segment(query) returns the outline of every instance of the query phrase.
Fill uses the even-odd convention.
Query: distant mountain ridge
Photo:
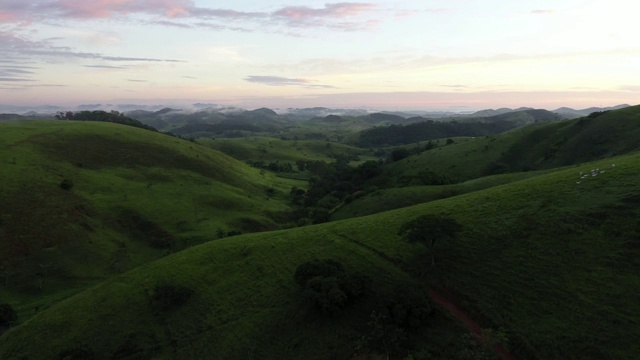
[[[608,107],[592,107],[584,109],[578,110],[566,107],[562,107],[555,110],[553,112],[557,113],[565,118],[569,119],[581,117],[586,116],[594,112],[603,111],[617,110],[632,106],[628,104],[621,104],[616,106]]]
[[[176,105],[158,104],[152,105],[121,103],[111,104],[95,103],[93,104],[82,104],[75,106],[45,105],[22,105],[0,104],[0,113],[13,113],[19,115],[23,115],[43,117],[63,111],[102,110],[109,111],[113,110],[135,114],[141,112],[156,112],[168,109],[190,113],[202,111],[215,112],[233,112],[252,111],[241,107],[211,103],[196,103],[177,106]],[[476,111],[444,111],[422,110],[397,110],[332,108],[326,107],[271,109],[263,107],[280,115],[299,118],[309,119],[317,117],[324,117],[329,115],[346,116],[362,116],[373,113],[381,113],[408,118],[419,116],[430,118],[463,117],[485,117],[498,115],[510,112],[535,109],[530,107],[487,109]],[[620,109],[631,105],[621,104],[616,106],[604,107],[592,107],[584,109],[575,109],[568,107],[562,107],[550,111],[573,118],[588,115],[592,112]]]
[[[360,147],[379,146],[393,146],[409,144],[422,141],[461,136],[483,136],[494,135],[522,126],[536,123],[551,122],[561,120],[560,116],[547,110],[537,109],[528,109],[509,112],[487,117],[467,117],[449,119],[445,121],[422,118],[411,118],[403,124],[398,122],[383,126],[374,127],[360,132],[356,142]],[[388,115],[385,120],[392,116]]]

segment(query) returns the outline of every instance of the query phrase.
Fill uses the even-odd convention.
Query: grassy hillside
[[[463,181],[493,174],[547,169],[601,159],[630,152],[639,149],[638,140],[640,136],[640,105],[618,110],[611,111],[599,116],[522,127],[496,136],[469,138],[456,138],[453,144],[427,151],[417,156],[413,156],[393,164],[387,168],[386,174],[395,178],[410,176],[417,176],[426,169],[459,181]]]
[[[293,279],[296,266],[303,262],[318,258],[332,258],[344,263],[349,271],[367,271],[379,293],[391,293],[399,283],[410,282],[409,276],[365,248],[338,235],[335,229],[312,228],[250,235],[220,240],[191,248],[118,277],[57,305],[4,335],[0,347],[0,355],[4,360],[26,356],[31,359],[44,359],[73,350],[88,349],[100,359],[117,358],[122,355],[140,358],[179,359],[303,358],[308,359],[349,358],[356,352],[363,338],[369,331],[370,314],[377,306],[377,297],[371,295],[360,301],[344,315],[336,318],[326,318],[308,310]],[[157,283],[184,286],[193,291],[193,295],[183,306],[156,315],[150,301]],[[433,320],[434,324],[459,335],[463,332],[439,313]],[[436,337],[442,353],[455,339],[448,339],[445,334]]]
[[[245,358],[350,358],[362,344],[359,340],[367,331],[366,319],[376,302],[370,295],[341,318],[329,319],[315,317],[304,309],[292,275],[297,265],[312,258],[336,258],[350,270],[369,274],[377,291],[384,293],[392,290],[395,284],[413,280],[441,290],[486,327],[505,329],[511,351],[523,359],[634,359],[640,351],[640,302],[638,269],[640,265],[639,187],[640,153],[574,167],[501,186],[379,214],[303,228],[229,238],[190,248],[115,278],[59,304],[4,334],[0,340],[0,355],[5,359],[43,359],[72,350],[92,352],[100,358],[123,358],[123,354],[162,359]],[[464,227],[457,239],[435,244],[436,268],[430,268],[426,246],[407,243],[397,235],[403,223],[423,214],[439,214],[454,218]],[[459,331],[436,318],[419,342],[437,358],[454,358],[450,350]],[[154,314],[151,300],[156,283],[183,285],[194,293],[185,303],[159,316]],[[580,173],[589,173],[593,168],[607,171],[580,180]]]
[[[294,182],[263,174],[223,154],[183,140],[140,129],[107,123],[60,121],[25,121],[0,124],[0,204],[0,297],[15,304],[23,320],[83,287],[146,262],[195,244],[225,236],[230,232],[245,232],[271,230],[279,227],[274,219],[278,213],[286,210],[285,195]],[[64,190],[60,185],[66,180],[70,188]]]
[[[363,155],[367,151],[352,146],[320,140],[284,140],[267,137],[250,137],[252,138],[232,139],[219,139],[213,140],[204,138],[196,140],[197,142],[222,152],[230,156],[243,161],[257,161],[261,160],[267,162],[275,161],[286,162],[292,162],[295,166],[295,161],[300,160],[306,161],[313,160],[321,160],[331,162],[337,155],[352,157]]]
[[[425,186],[412,186],[381,189],[354,200],[340,207],[333,212],[331,216],[332,221],[368,215],[419,204],[486,189],[496,186],[502,185],[542,175],[555,170],[545,170],[510,174],[504,174],[484,177],[460,183],[447,185]]]

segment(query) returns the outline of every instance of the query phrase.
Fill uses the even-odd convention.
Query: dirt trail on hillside
[[[465,327],[482,341],[486,340],[483,335],[481,326],[471,318],[462,310],[446,297],[435,291],[432,289],[428,289],[428,294],[431,300],[435,303],[446,309],[456,318],[460,320],[464,323]],[[402,262],[358,240],[343,234],[335,233],[337,235],[357,245],[365,248],[374,253],[381,258],[393,264],[402,268],[403,266]],[[516,360],[518,359],[503,346],[499,344],[492,346],[492,350],[504,360]]]
[[[428,294],[432,301],[446,309],[455,317],[464,323],[468,330],[484,342],[482,331],[482,329],[479,324],[469,317],[466,313],[445,297],[431,289],[430,288]],[[492,350],[504,360],[514,360],[518,359],[503,346],[499,344],[492,346]]]

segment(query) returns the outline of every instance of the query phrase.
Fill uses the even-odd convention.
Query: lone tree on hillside
[[[433,214],[426,214],[418,217],[404,224],[400,229],[398,234],[402,236],[409,242],[421,242],[428,246],[431,256],[431,265],[435,267],[434,248],[437,241],[443,241],[454,239],[462,229],[462,225],[458,223],[455,219],[450,218]]]

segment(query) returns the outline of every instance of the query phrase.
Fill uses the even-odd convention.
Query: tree
[[[393,162],[399,161],[409,156],[410,155],[409,151],[405,148],[397,148],[392,151],[390,155],[390,161]]]
[[[0,327],[5,326],[9,326],[14,322],[17,320],[17,315],[15,311],[10,304],[0,304]]]
[[[161,315],[170,311],[183,305],[194,295],[194,291],[185,286],[158,283],[156,284],[150,299],[150,305],[156,315]]]
[[[428,247],[431,254],[431,265],[435,267],[434,249],[436,242],[454,239],[462,229],[462,225],[458,223],[455,219],[450,218],[433,214],[426,214],[406,223],[400,228],[399,235],[404,236],[407,241],[412,242],[419,242],[424,243]]]
[[[67,179],[63,179],[61,183],[60,182],[60,187],[65,190],[69,190],[73,188],[74,184],[71,180]]]
[[[386,307],[389,319],[396,325],[401,328],[407,330],[413,330],[427,324],[432,312],[431,304],[422,289],[405,285],[397,287],[393,293],[386,301]]]
[[[340,262],[330,259],[324,260],[313,260],[299,265],[296,270],[294,276],[295,282],[302,288],[304,297],[312,306],[323,314],[333,317],[338,316],[347,305],[355,300],[364,296],[369,285],[369,278],[358,273],[346,274],[343,266]]]

